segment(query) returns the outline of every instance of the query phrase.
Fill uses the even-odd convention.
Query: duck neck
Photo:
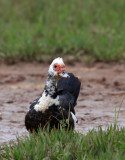
[[[46,96],[49,95],[53,98],[55,99],[57,96],[57,84],[58,80],[57,77],[54,76],[48,73],[46,83],[44,90],[44,94],[45,92]]]

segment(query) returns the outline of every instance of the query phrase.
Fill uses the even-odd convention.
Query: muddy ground
[[[99,63],[91,67],[87,67],[82,64],[76,63],[73,65],[66,64],[66,68],[68,72],[72,72],[79,77],[82,83],[81,89],[76,108],[76,115],[79,121],[76,126],[76,130],[85,133],[93,128],[96,128],[101,125],[104,129],[112,123],[114,123],[115,111],[115,106],[118,108],[121,102],[125,97],[125,65],[111,64],[107,64]],[[10,66],[6,65],[0,65],[0,143],[7,142],[10,140],[14,139],[18,136],[22,135],[27,134],[24,124],[25,115],[28,109],[31,102],[35,99],[41,95],[45,82],[47,71],[49,66],[48,64],[28,63],[30,64],[22,63],[18,63],[20,64]],[[119,115],[118,124],[121,126],[125,126],[125,101],[124,101]]]

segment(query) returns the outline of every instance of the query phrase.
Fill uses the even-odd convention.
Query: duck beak
[[[70,77],[66,71],[64,70],[63,69],[59,75],[64,78],[70,78]]]

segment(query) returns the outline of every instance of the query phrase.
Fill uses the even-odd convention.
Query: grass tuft
[[[29,134],[29,136],[25,136],[24,138],[18,138],[16,142],[12,142],[8,145],[6,145],[5,144],[3,153],[0,154],[0,157],[4,159],[11,159],[32,160],[36,159],[40,160],[45,158],[46,159],[67,159],[67,160],[71,159],[75,160],[76,159],[80,160],[83,159],[102,159],[100,160],[107,159],[124,159],[125,157],[125,145],[124,140],[125,132],[125,128],[116,128],[112,126],[111,126],[105,131],[104,132],[100,126],[97,131],[93,129],[86,134],[88,135],[84,135],[80,133],[75,132],[71,130],[70,131],[66,131],[63,129],[59,131],[55,130],[57,131],[52,130],[51,132],[46,131],[42,131],[40,130],[38,134]]]

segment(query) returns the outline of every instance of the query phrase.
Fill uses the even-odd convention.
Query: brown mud
[[[118,111],[121,102],[125,97],[125,65],[113,64],[106,64],[100,63],[96,64],[92,67],[87,67],[78,63],[76,63],[73,65],[66,64],[67,68],[66,68],[68,72],[72,72],[79,77],[82,83],[81,89],[76,108],[76,115],[79,121],[76,126],[76,130],[85,133],[93,128],[96,128],[101,125],[104,129],[110,125],[114,123],[115,115],[115,106]],[[45,82],[47,72],[49,65],[45,64],[31,63],[28,64],[24,63],[20,63],[18,64],[9,66],[7,65],[0,65],[0,143],[7,142],[12,139],[16,139],[16,136],[20,136],[28,133],[27,132],[24,125],[24,121],[25,115],[28,110],[30,103],[34,100],[41,95]],[[125,126],[125,101],[124,101],[121,108],[118,123],[119,126]]]

